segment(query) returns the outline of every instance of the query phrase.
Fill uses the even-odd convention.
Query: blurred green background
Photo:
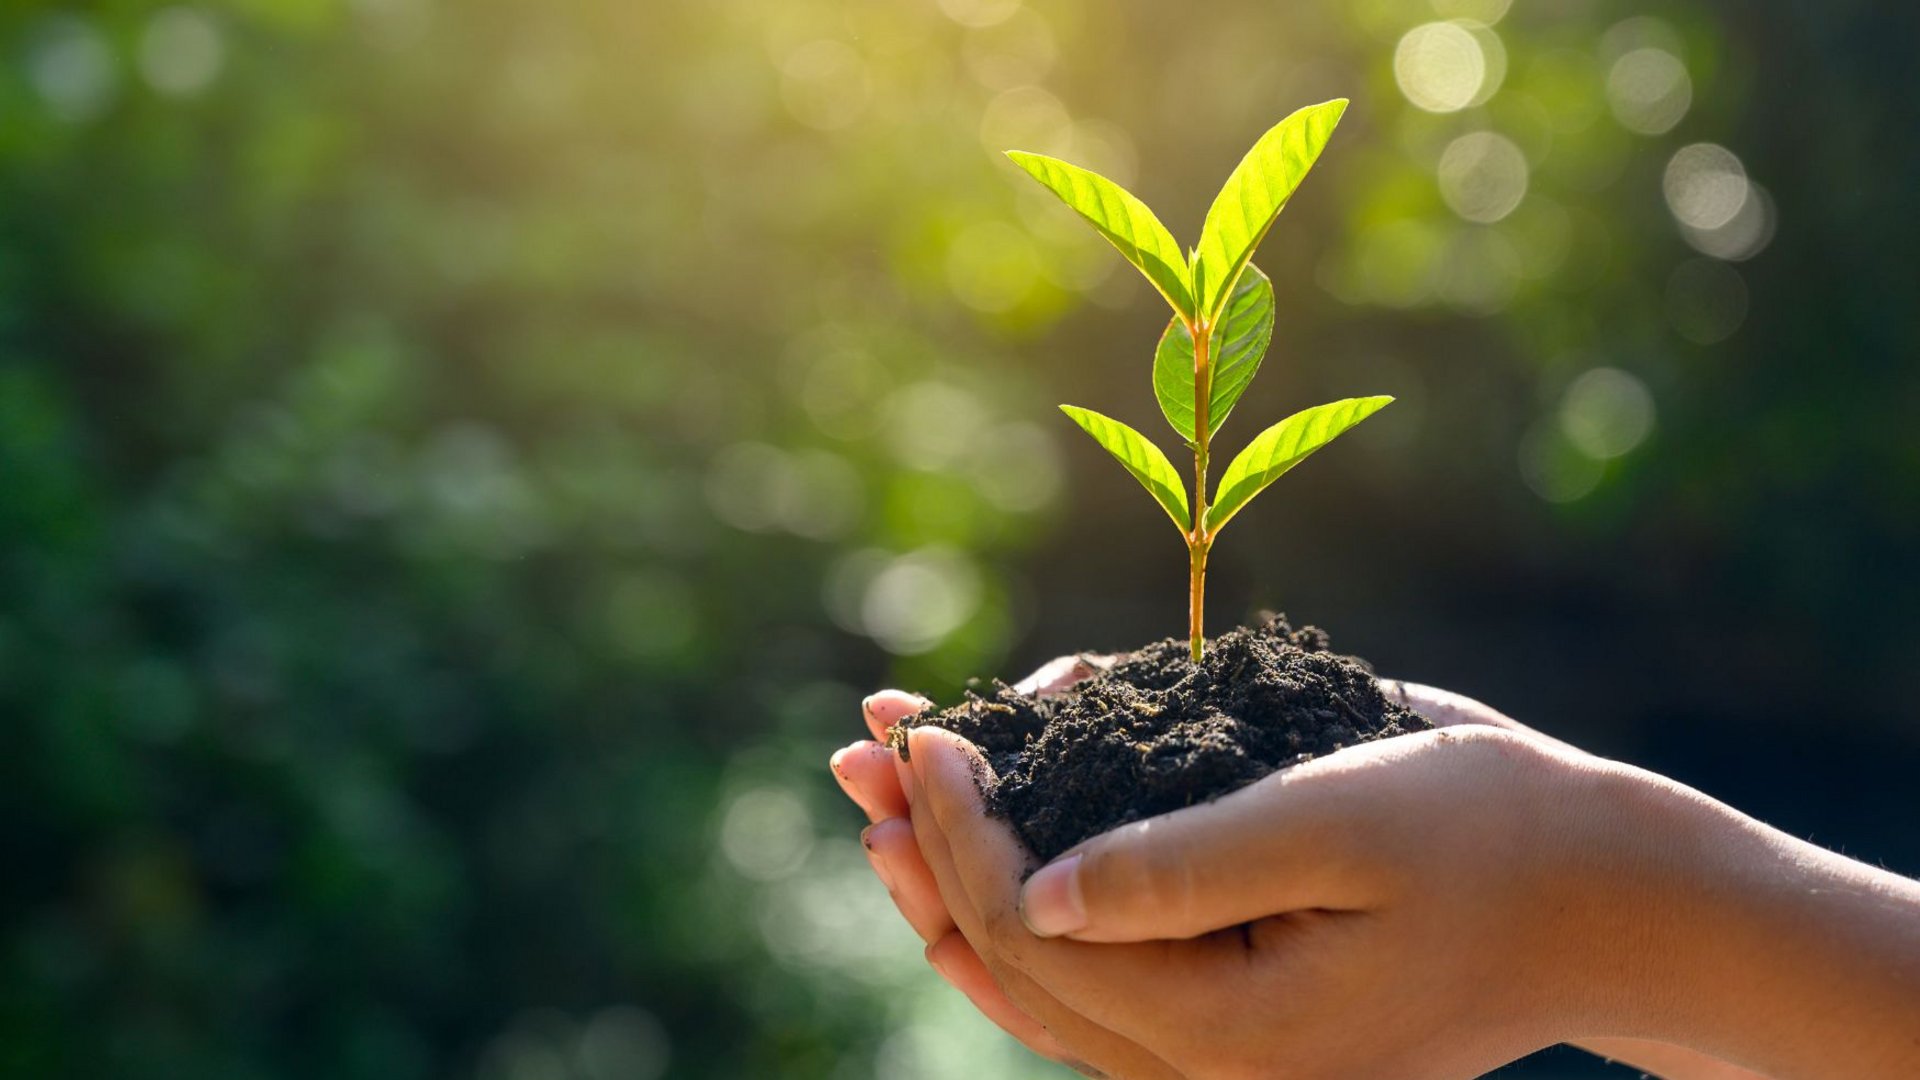
[[[1592,748],[1670,772],[1801,834],[1908,873],[1920,871],[1912,678],[1920,649],[1920,334],[1914,314],[1919,112],[1909,73],[1920,8],[1852,0],[1414,0],[1176,5],[1137,0],[226,0],[180,5],[9,0],[0,21],[0,1074],[24,1077],[943,1078],[1048,1075],[936,983],[866,867],[824,760],[860,732],[856,702],[884,683],[951,697],[970,675],[1015,675],[1058,652],[1126,647],[1183,631],[1183,553],[1154,506],[1051,409],[1071,399],[1160,435],[1147,376],[1162,305],[1111,251],[997,156],[1011,146],[1065,155],[1129,183],[1189,242],[1217,184],[1260,131],[1300,104],[1353,97],[1337,139],[1258,257],[1281,296],[1275,350],[1225,440],[1332,396],[1392,392],[1401,402],[1265,497],[1214,554],[1213,627],[1281,607],[1387,671],[1469,692]],[[1555,1050],[1512,1076],[1627,1075]]]

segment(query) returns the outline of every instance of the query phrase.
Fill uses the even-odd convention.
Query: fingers
[[[924,941],[931,945],[957,928],[940,895],[938,885],[918,847],[911,822],[903,817],[894,817],[872,825],[862,833],[862,843],[870,863],[904,917]]]
[[[1376,885],[1366,868],[1366,834],[1381,813],[1366,804],[1368,785],[1338,779],[1349,767],[1312,769],[1317,762],[1277,773],[1218,800],[1121,827],[1086,842],[1030,877],[1019,900],[1024,920],[1036,933],[1088,942],[1126,942],[1192,938],[1275,914],[1308,909],[1360,910],[1376,900]],[[1341,752],[1362,760],[1376,743]]]
[[[1466,696],[1431,686],[1398,680],[1380,679],[1378,685],[1387,697],[1413,710],[1438,727],[1477,724],[1518,729],[1518,723],[1493,708]]]
[[[1219,952],[1212,944],[1092,945],[1037,937],[1022,923],[1018,907],[1019,879],[1031,860],[1008,826],[985,816],[974,777],[987,767],[963,740],[943,731],[915,732],[913,757],[926,808],[931,810],[964,900],[948,895],[948,908],[970,910],[987,939],[977,947],[1011,965],[1069,1010],[1121,1036],[1163,1024],[1168,1001],[1198,1000],[1202,987],[1193,977],[1213,970],[1204,962]]]
[[[1078,654],[1055,658],[1013,686],[1015,692],[1040,697],[1048,697],[1062,692],[1110,667],[1116,658],[1112,656]]]
[[[862,740],[836,752],[830,760],[830,769],[843,790],[867,815],[870,822],[906,816],[908,805],[895,765],[896,756],[892,750],[876,742]]]
[[[863,718],[876,739],[885,744],[890,729],[903,720],[931,707],[932,703],[926,698],[903,691],[889,689],[869,696],[862,703]],[[911,783],[911,770],[895,756],[895,764],[899,786],[905,791]]]
[[[972,905],[956,871],[948,841],[930,808],[917,805],[914,820],[915,836],[955,922],[1009,1000],[1051,1032],[1061,1044],[1072,1049],[1076,1057],[1109,1076],[1178,1079],[1178,1074],[1152,1053],[1069,1007],[995,951],[995,938]],[[914,751],[916,770],[923,742],[930,736],[958,742],[957,737],[930,729],[916,729]],[[960,783],[972,785],[971,772],[966,772]],[[1010,890],[1017,878],[1010,878],[1006,884]]]
[[[1057,1061],[1070,1062],[1073,1056],[1038,1022],[1017,1007],[999,987],[978,955],[957,930],[952,930],[926,948],[926,957],[931,966],[951,985],[963,993],[980,1012],[1035,1053]]]
[[[1496,727],[1529,735],[1553,744],[1571,752],[1582,753],[1576,747],[1538,731],[1477,700],[1446,690],[1421,684],[1381,678],[1378,685],[1387,697],[1412,709],[1437,727],[1443,728],[1473,724]]]
[[[862,833],[862,845],[874,870],[903,916],[928,945],[925,957],[943,978],[962,992],[980,1012],[1032,1051],[1091,1075],[1101,1075],[1062,1046],[1045,1027],[1014,1004],[995,982],[984,963],[958,930],[913,833],[907,792],[910,774],[893,751],[878,742],[860,741],[836,753],[829,764],[842,789],[875,823]],[[876,739],[884,739],[890,727],[930,706],[930,701],[899,691],[884,691],[863,701],[863,718]],[[1146,1076],[1171,1074],[1141,1072]]]
[[[931,706],[931,702],[922,697],[899,690],[888,689],[871,695],[862,702],[863,717],[874,738],[884,743],[889,729],[901,721],[922,711]]]

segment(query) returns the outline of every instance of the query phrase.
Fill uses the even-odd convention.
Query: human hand
[[[874,823],[861,837],[871,862],[903,914],[929,944],[928,959],[986,1014],[1038,1052],[1063,1061],[1073,1056],[1009,998],[958,929],[913,835],[907,791],[912,785],[912,772],[878,741],[860,741],[834,755],[833,771],[843,787]],[[1465,698],[1423,686],[1395,682],[1383,684],[1389,695],[1414,707],[1440,725],[1498,725],[1520,730],[1519,726],[1496,711]],[[1044,666],[1015,687],[1020,691],[1044,695],[1056,693],[1092,675],[1112,661],[1104,657],[1063,657]],[[926,707],[924,699],[898,691],[886,691],[869,697],[862,710],[875,739],[883,739],[888,728]]]
[[[877,823],[865,835],[869,855],[902,911],[930,943],[928,958],[985,1013],[1043,1055],[1070,1061],[1078,1055],[1034,1018],[1058,1017],[1058,1006],[1032,1005],[1037,984],[1010,996],[995,979],[993,967],[976,952],[941,894],[935,872],[923,855],[907,819],[911,771],[899,766],[892,753],[874,743],[858,743],[835,756],[834,772]],[[1606,765],[1535,733],[1476,701],[1428,687],[1383,680],[1383,689],[1444,727],[1501,728],[1597,769]],[[1580,1046],[1677,1080],[1733,1080],[1758,1076],[1699,1052],[1660,1042],[1626,1038],[1580,1039]],[[887,691],[867,700],[867,722],[876,735],[926,705],[920,698]],[[1064,657],[1024,682],[1022,689],[1044,693],[1056,691],[1094,672],[1096,666]],[[1097,1026],[1087,1034],[1114,1047],[1091,1054],[1142,1055],[1149,1051]],[[1177,923],[1137,926],[1138,936],[1161,937],[1177,932]],[[1128,1074],[1154,1075],[1154,1062],[1136,1060]],[[1496,981],[1508,986],[1515,982],[1510,972]]]

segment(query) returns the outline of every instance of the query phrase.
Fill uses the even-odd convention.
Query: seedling
[[[1303,410],[1264,430],[1229,463],[1210,502],[1207,481],[1212,440],[1257,371],[1272,337],[1275,315],[1272,282],[1249,260],[1322,151],[1349,102],[1338,99],[1299,110],[1265,133],[1231,174],[1206,216],[1198,246],[1185,255],[1168,230],[1141,200],[1099,174],[1047,156],[1010,150],[1009,157],[1086,220],[1153,284],[1175,312],[1156,349],[1153,371],[1154,392],[1165,417],[1193,454],[1192,502],[1168,457],[1133,427],[1091,410],[1063,404],[1059,407],[1137,479],[1168,514],[1183,536],[1190,562],[1190,641],[1193,661],[1200,661],[1204,643],[1204,584],[1209,550],[1224,526],[1258,494],[1301,461],[1393,400],[1388,395],[1347,399]]]

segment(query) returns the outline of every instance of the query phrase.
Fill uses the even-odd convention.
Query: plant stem
[[[1194,435],[1195,481],[1191,530],[1188,536],[1190,567],[1190,610],[1189,629],[1192,661],[1199,663],[1204,645],[1204,587],[1207,556],[1211,541],[1206,529],[1208,463],[1211,425],[1209,413],[1211,390],[1210,342],[1212,327],[1201,320],[1188,325],[1194,344],[1195,369],[1194,376]]]
[[[1190,566],[1190,628],[1191,658],[1196,665],[1202,658],[1204,638],[1203,614],[1205,578],[1209,544],[1203,542],[1189,546]]]

